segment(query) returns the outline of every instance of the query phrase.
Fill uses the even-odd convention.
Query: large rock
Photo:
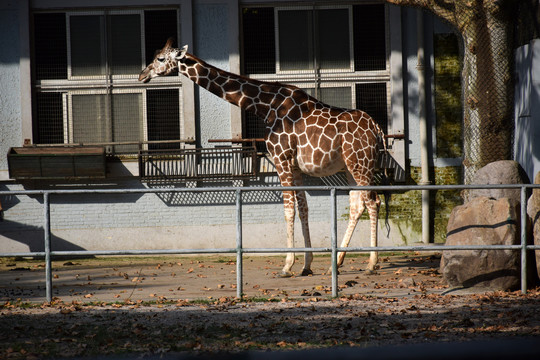
[[[532,229],[534,240],[534,245],[540,245],[540,189],[533,189],[532,194],[528,201],[527,206],[527,213],[529,217],[530,221],[532,225]],[[536,268],[538,277],[540,277],[540,251],[536,250],[535,252]],[[540,184],[540,171],[535,178],[535,184]]]
[[[529,183],[528,178],[521,166],[518,162],[511,160],[502,160],[494,162],[488,164],[477,171],[472,180],[471,185],[478,184],[491,184],[495,185],[502,184],[518,184]],[[520,202],[520,189],[475,189],[462,192],[465,203],[479,197],[486,197],[494,199],[509,198]]]
[[[464,205],[455,207],[451,213],[447,229],[447,236],[446,245],[514,245],[520,243],[520,231],[519,202],[506,198],[495,200],[485,197],[477,197]],[[441,272],[448,284],[452,287],[480,287],[492,290],[512,290],[520,287],[520,252],[508,250],[444,250],[441,262]]]

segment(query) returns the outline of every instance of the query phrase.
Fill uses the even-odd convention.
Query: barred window
[[[35,76],[34,89],[36,104],[34,120],[34,138],[36,143],[91,143],[114,142],[140,142],[148,140],[176,140],[181,138],[181,86],[177,76],[167,77],[148,84],[138,83],[138,74],[153,58],[154,52],[161,47],[171,35],[178,35],[178,9],[168,9],[148,10],[135,10],[71,11],[37,12],[33,14],[34,31],[33,42],[34,63],[33,68]],[[138,145],[116,145],[108,149],[116,154],[131,154],[138,150]],[[176,110],[156,120],[155,109],[160,107]],[[168,96],[153,96],[163,90]]]
[[[358,108],[367,112],[386,130],[390,105],[389,87],[390,77],[388,61],[389,57],[386,6],[381,4],[336,5],[298,6],[288,6],[264,7],[250,6],[242,9],[242,35],[243,73],[254,78],[293,84],[303,89],[320,100],[333,106],[348,108]],[[245,114],[244,137],[260,137],[264,135],[264,124],[252,114]]]

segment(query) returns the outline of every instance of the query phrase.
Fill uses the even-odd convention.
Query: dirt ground
[[[339,276],[340,297],[331,299],[331,276],[323,274],[329,267],[329,256],[316,256],[313,266],[314,276],[281,279],[278,275],[284,260],[282,256],[256,256],[244,258],[244,300],[236,299],[236,266],[234,257],[133,257],[66,260],[53,262],[53,303],[44,303],[44,262],[18,259],[0,259],[0,358],[23,358],[64,357],[69,358],[123,355],[142,357],[166,357],[179,354],[213,354],[225,352],[316,349],[340,347],[370,348],[382,346],[493,340],[498,344],[504,339],[527,339],[540,344],[540,289],[532,289],[525,296],[518,292],[488,292],[477,289],[449,290],[438,271],[440,258],[437,254],[389,254],[381,256],[380,269],[372,276],[363,272],[368,258],[361,256],[348,256]],[[302,257],[293,269],[300,273]],[[540,354],[540,348],[536,346],[534,354]]]
[[[65,302],[76,301],[136,301],[175,300],[182,299],[186,300],[205,299],[236,296],[236,256],[225,257],[205,256],[201,257],[101,257],[93,259],[53,261],[53,296]],[[385,296],[408,296],[423,293],[427,294],[443,292],[448,289],[438,271],[440,258],[437,254],[425,255],[390,255],[381,255],[380,268],[375,275],[367,275],[364,270],[367,264],[367,256],[349,256],[340,270],[338,287],[341,295],[355,294]],[[243,261],[244,275],[243,293],[249,297],[287,298],[306,297],[327,297],[331,295],[331,276],[324,274],[330,266],[330,256],[315,256],[312,267],[314,276],[295,276],[285,279],[278,277],[284,262],[284,256],[246,256]],[[0,301],[45,302],[45,277],[44,262],[12,259],[0,261]],[[298,256],[294,269],[298,274],[302,269],[303,256]]]

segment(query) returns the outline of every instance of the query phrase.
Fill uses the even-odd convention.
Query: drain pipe
[[[429,177],[429,137],[426,110],[425,62],[424,49],[424,15],[422,10],[417,9],[417,64],[418,76],[419,118],[419,126],[421,161],[421,180],[420,185],[427,185],[431,184]],[[430,211],[430,195],[429,190],[422,190],[422,242],[426,244],[430,242],[430,230],[431,226]]]

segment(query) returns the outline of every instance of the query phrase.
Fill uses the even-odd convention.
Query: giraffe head
[[[161,50],[157,51],[152,62],[144,69],[141,72],[139,76],[139,81],[148,82],[153,78],[159,76],[164,76],[169,74],[173,71],[178,68],[178,61],[185,56],[188,46],[186,45],[180,49],[172,47],[173,39],[169,38],[164,46]]]

